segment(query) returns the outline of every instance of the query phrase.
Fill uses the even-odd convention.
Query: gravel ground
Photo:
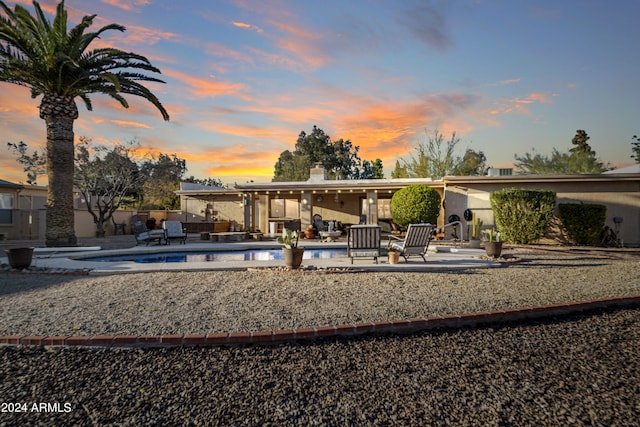
[[[148,425],[297,426],[418,425],[556,426],[561,425],[636,426],[640,417],[640,309],[629,309],[502,327],[396,336],[364,337],[265,347],[238,347],[111,350],[22,348],[12,347],[0,348],[1,401],[26,404],[26,413],[0,412],[0,425],[106,425],[137,426]],[[33,402],[58,403],[59,412],[46,413],[33,411]]]
[[[89,277],[33,274],[0,274],[0,335],[142,335],[261,331],[393,320],[476,312],[640,294],[640,264],[637,259],[612,258],[596,255],[555,253],[521,252],[523,262],[502,268],[467,270],[445,273],[339,273],[257,271],[235,272],[166,272]]]
[[[302,425],[527,425],[544,426],[571,425],[636,426],[640,417],[640,309],[605,311],[513,325],[397,336],[368,336],[272,346],[152,349],[113,349],[0,347],[0,426],[27,425]],[[340,274],[251,272],[155,273],[94,277],[29,274],[0,274],[0,334],[151,334],[282,329],[352,322],[389,320],[640,294],[640,264],[635,254],[610,257],[592,253],[531,252],[520,252],[523,262],[502,268],[441,273],[374,273]]]

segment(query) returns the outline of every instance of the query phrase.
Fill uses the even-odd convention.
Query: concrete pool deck
[[[97,245],[68,248],[35,248],[32,267],[56,270],[84,270],[94,275],[167,271],[243,270],[250,268],[265,268],[284,267],[284,260],[249,261],[223,261],[176,263],[138,263],[130,261],[117,261],[111,262],[83,260],[90,257],[132,254],[149,254],[163,252],[232,251],[242,251],[250,249],[277,249],[282,247],[274,241],[251,241],[224,243],[191,241],[184,245],[177,244],[158,246],[148,246],[142,245],[109,249],[103,249]],[[356,258],[352,264],[350,258],[312,259],[304,260],[302,267],[324,269],[348,269],[374,271],[425,271],[496,267],[502,265],[498,262],[480,259],[485,250],[464,248],[440,245],[432,244],[426,263],[419,257],[410,257],[407,263],[402,258],[399,264],[389,264],[387,256],[380,256],[378,265],[370,258]],[[300,246],[309,249],[346,249],[346,242],[323,243],[318,241],[301,241]],[[387,241],[382,241],[383,253]],[[7,258],[1,258],[0,262],[7,263]]]

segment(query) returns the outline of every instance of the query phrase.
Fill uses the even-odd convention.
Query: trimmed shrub
[[[413,223],[431,223],[435,224],[439,215],[440,211],[441,198],[437,191],[425,185],[419,184],[410,185],[396,192],[393,196],[390,205],[390,211],[394,222],[400,226],[405,227]]]
[[[550,222],[555,205],[556,195],[554,191],[548,190],[535,190],[511,188],[507,188],[491,193],[490,199],[496,225],[501,234],[502,239],[518,244],[529,244],[538,240],[543,236]]]
[[[606,219],[606,206],[597,204],[563,203],[558,205],[559,209],[560,218],[570,237],[579,245],[594,245],[598,243],[600,239],[600,235],[604,227]]]

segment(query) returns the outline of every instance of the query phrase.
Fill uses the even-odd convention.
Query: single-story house
[[[372,223],[387,223],[391,218],[389,206],[394,193],[400,189],[412,184],[426,184],[440,193],[443,202],[437,224],[442,227],[453,214],[463,219],[464,210],[470,209],[483,220],[485,228],[493,227],[494,221],[489,200],[490,192],[509,187],[554,190],[557,195],[557,203],[599,203],[607,206],[606,224],[618,233],[625,246],[640,246],[640,173],[629,172],[586,175],[514,175],[498,173],[487,176],[447,176],[438,180],[422,179],[328,180],[322,165],[312,168],[309,180],[302,182],[277,182],[237,184],[231,188],[205,186],[197,184],[182,183],[178,194],[181,200],[181,211],[141,212],[143,216],[157,219],[176,219],[182,221],[189,233],[237,230],[261,231],[265,233],[278,234],[286,221],[299,220],[303,230],[312,223],[315,215],[319,215],[325,220],[334,220],[343,224]],[[45,222],[46,187],[27,186],[0,180],[0,238],[13,239],[40,239],[44,238]],[[78,196],[76,202],[76,233],[78,237],[89,237],[95,233],[95,227],[81,200]],[[135,211],[116,211],[116,222],[128,224]],[[462,233],[468,239],[466,223]]]
[[[334,220],[346,224],[356,224],[362,221],[369,223],[378,223],[391,218],[389,206],[393,194],[400,189],[412,184],[424,184],[437,190],[443,201],[438,223],[441,228],[452,214],[462,218],[465,209],[471,209],[483,220],[485,228],[493,227],[494,221],[489,200],[490,192],[509,187],[554,190],[557,195],[557,203],[599,203],[607,206],[606,224],[617,231],[626,246],[640,246],[640,173],[577,175],[520,175],[498,174],[494,176],[448,176],[438,180],[418,178],[406,179],[328,180],[324,169],[318,165],[311,170],[309,180],[302,182],[278,182],[238,184],[232,189],[200,187],[180,190],[182,213],[187,223],[194,220],[208,231],[212,225],[203,225],[216,220],[233,221],[239,229],[278,234],[286,221],[300,220],[302,229],[313,223],[313,215],[319,215],[325,220]]]

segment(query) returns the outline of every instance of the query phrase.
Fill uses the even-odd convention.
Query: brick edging
[[[98,347],[132,347],[143,348],[189,346],[209,346],[255,344],[272,344],[314,339],[326,337],[350,336],[370,334],[399,333],[403,334],[440,329],[455,329],[510,322],[515,322],[561,316],[598,309],[640,306],[640,295],[617,298],[609,298],[563,304],[557,304],[487,312],[480,312],[458,315],[419,318],[395,321],[363,323],[273,331],[242,332],[197,334],[156,335],[145,336],[123,335],[65,336],[0,336],[0,345],[9,346],[75,346]]]

